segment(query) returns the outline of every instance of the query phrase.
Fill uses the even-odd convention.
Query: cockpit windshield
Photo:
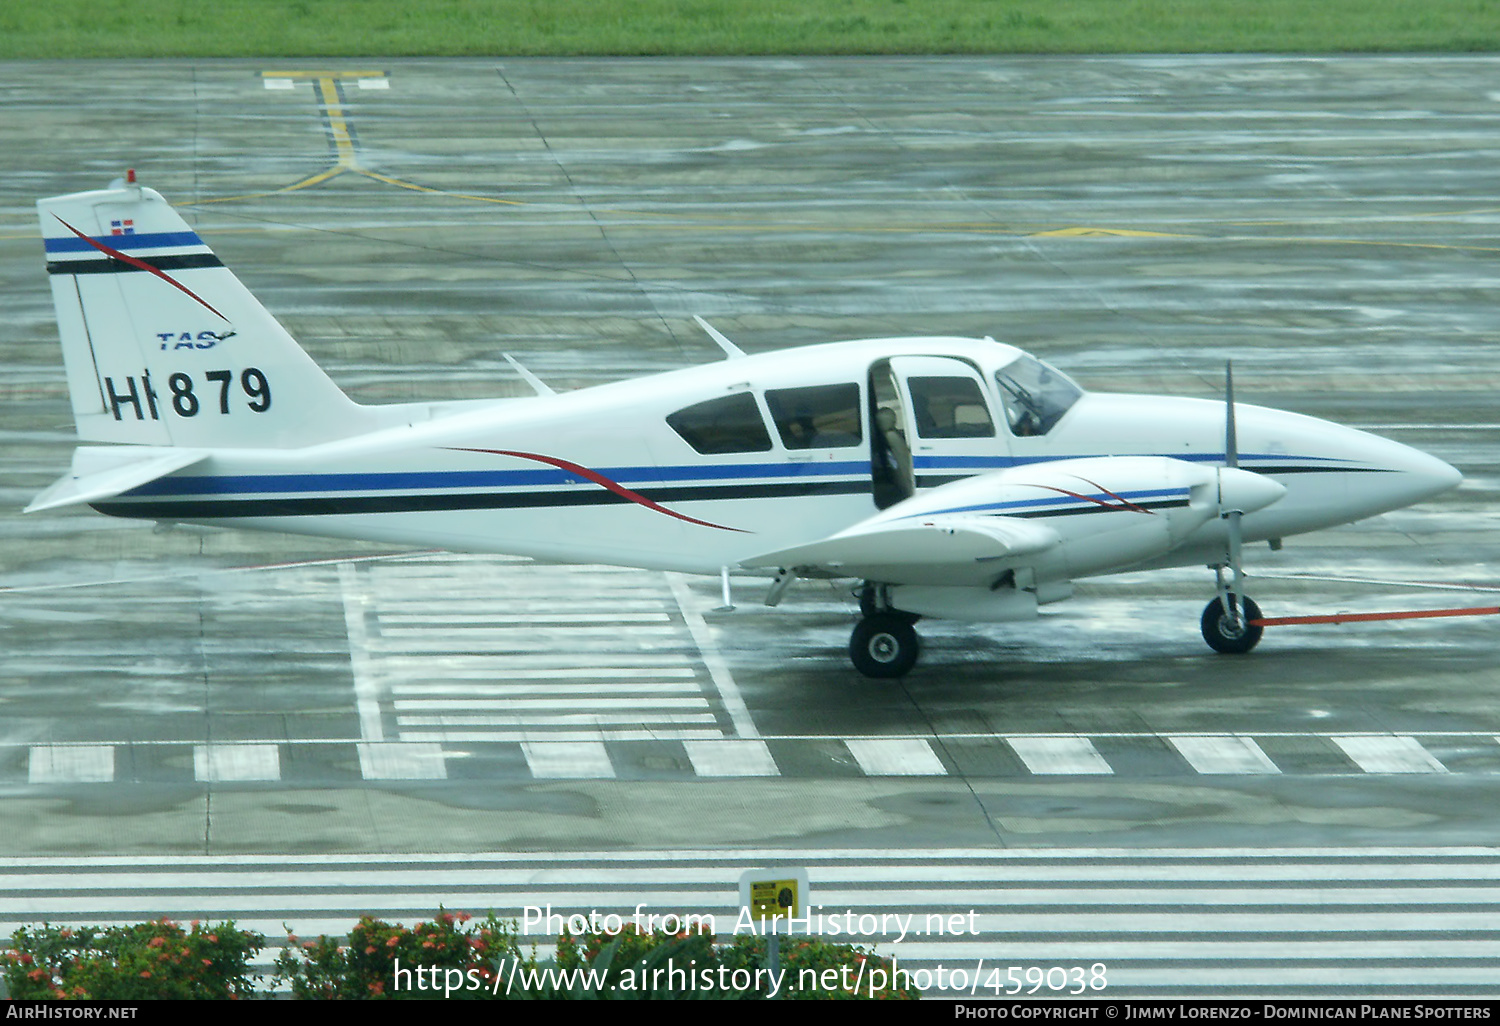
[[[1012,434],[1017,437],[1041,436],[1047,434],[1081,396],[1083,391],[1064,374],[1032,356],[1024,354],[995,374]]]

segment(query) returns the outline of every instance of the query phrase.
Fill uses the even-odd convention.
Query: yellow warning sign
[[[781,917],[801,918],[800,884],[793,878],[778,880],[751,880],[750,885],[750,897],[748,906],[752,920],[763,920]]]
[[[806,868],[782,867],[764,867],[744,871],[740,878],[740,921],[746,927],[764,930],[767,934],[787,932],[797,921],[806,920],[810,893]]]

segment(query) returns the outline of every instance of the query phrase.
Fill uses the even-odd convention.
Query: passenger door
[[[883,488],[887,495],[928,488],[1009,465],[1008,434],[997,430],[998,420],[992,394],[977,369],[961,359],[934,356],[895,357],[872,368],[871,390],[877,423],[872,434],[872,468],[877,484],[877,503],[881,502],[880,480],[884,475],[895,482],[895,489]],[[909,477],[901,464],[901,445],[910,451]],[[894,431],[883,428],[881,422],[894,422]]]

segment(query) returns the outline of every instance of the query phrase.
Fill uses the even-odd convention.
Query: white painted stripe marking
[[[412,696],[435,696],[450,695],[476,697],[539,695],[565,696],[575,704],[581,701],[597,701],[593,696],[625,693],[645,695],[688,694],[702,696],[697,682],[663,681],[630,682],[627,686],[615,683],[563,682],[550,681],[527,684],[495,684],[475,682],[427,681],[405,681],[391,685],[395,695]]]
[[[404,647],[407,639],[430,639],[445,645],[455,641],[465,644],[488,641],[506,645],[539,641],[547,651],[559,651],[555,639],[589,637],[602,634],[616,639],[625,625],[615,622],[565,624],[547,627],[528,624],[525,630],[502,626],[456,624],[449,622],[442,626],[382,627],[378,638],[394,647]],[[632,635],[659,637],[677,633],[679,628],[674,625],[650,625],[638,624],[627,626]]]
[[[1258,940],[1257,934],[1365,934],[1390,931],[1443,936],[1459,931],[1492,932],[1495,917],[1489,912],[1438,912],[1420,905],[1394,912],[1369,912],[1344,908],[1305,912],[1241,912],[1216,906],[1157,915],[1129,908],[1108,912],[979,912],[971,901],[950,902],[949,895],[905,892],[830,891],[818,900],[827,909],[889,910],[903,913],[918,908],[958,908],[976,913],[972,919],[962,914],[964,935],[972,926],[980,936],[999,932],[1048,936],[1076,944],[1073,934],[1141,935],[1142,940],[1163,939],[1162,935],[1211,932],[1219,941]],[[470,908],[497,911],[550,903],[559,908],[631,909],[640,902],[658,909],[688,908],[735,918],[730,906],[722,904],[725,883],[716,885],[655,889],[647,885],[617,890],[587,886],[554,888],[542,883],[529,888],[476,890],[463,895]],[[363,912],[405,912],[413,909],[431,917],[435,897],[453,909],[453,892],[395,891],[387,889],[364,891],[340,888],[334,893],[220,893],[213,895],[214,915],[265,915],[268,911],[324,913],[348,909],[350,921]],[[111,915],[144,919],[141,910],[164,910],[163,894],[141,895],[121,902],[93,894],[30,898],[31,905],[44,905],[47,916],[72,915],[93,923]],[[1003,896],[986,893],[985,904],[1004,906]],[[1360,942],[1357,936],[1338,940],[1341,945]],[[182,902],[189,910],[200,903],[195,898]],[[1345,958],[1347,953],[1334,949],[1329,957]],[[1486,966],[1490,981],[1494,980],[1493,966]],[[20,919],[31,909],[11,913]]]
[[[582,700],[572,694],[546,698],[454,699],[403,699],[394,701],[394,705],[398,712],[444,712],[465,713],[510,710],[551,710],[577,712],[582,704],[589,710],[639,710],[644,718],[654,717],[656,713],[647,711],[659,709],[708,709],[708,701],[702,697],[658,697],[636,696],[624,698],[614,697],[609,698],[593,697]]]
[[[267,77],[263,79],[264,88],[268,90],[294,90],[295,84],[291,79]]]
[[[947,771],[928,743],[922,739],[847,739],[845,745],[865,774],[873,776],[946,775]]]
[[[353,563],[345,562],[338,565],[338,573],[344,609],[357,712],[360,723],[361,740],[365,742],[385,741],[380,709],[381,686],[370,656],[369,639],[365,623],[365,607],[368,601],[359,583],[359,572]]]
[[[403,726],[448,727],[569,725],[578,727],[629,724],[711,724],[717,722],[713,713],[596,713],[580,712],[568,714],[549,714],[538,713],[530,715],[479,714],[469,715],[398,715],[398,722]],[[409,739],[403,729],[403,739]]]
[[[1243,911],[1264,911],[1264,906],[1362,906],[1371,911],[1398,912],[1410,906],[1495,904],[1500,895],[1494,882],[1459,886],[1433,883],[1447,878],[1428,873],[1352,881],[1341,881],[1336,867],[1323,867],[1308,881],[1276,881],[1274,886],[1254,886],[1256,879],[1235,880],[1229,872],[1199,880],[1191,865],[1134,867],[1138,872],[1102,880],[1090,873],[1072,874],[1067,866],[1051,866],[1051,875],[1040,879],[1007,871],[1017,867],[961,865],[933,866],[903,864],[896,866],[828,866],[818,869],[819,886],[834,895],[866,894],[865,900],[888,906],[922,894],[934,901],[980,909],[994,906],[997,918],[1021,905],[1042,905],[1087,912],[1143,905],[1178,910],[1215,904]],[[545,884],[533,865],[511,866],[507,856],[490,854],[482,868],[451,868],[441,857],[415,880],[403,866],[369,868],[362,860],[341,868],[330,863],[254,862],[252,857],[239,857],[237,866],[179,865],[146,856],[123,871],[90,874],[73,865],[28,866],[29,871],[0,872],[0,912],[26,905],[28,892],[66,893],[73,889],[98,890],[103,879],[118,897],[139,890],[143,901],[163,893],[184,894],[220,888],[363,888],[374,891],[548,887],[598,888],[600,894],[646,886],[670,887],[723,880],[718,867],[659,864],[605,868],[564,863],[546,869]],[[408,855],[407,862],[427,862],[425,855]]]
[[[28,780],[33,784],[100,782],[113,782],[115,775],[114,746],[78,745],[74,746],[32,746],[29,753]]]
[[[719,850],[692,848],[527,852],[485,852],[272,854],[155,855],[144,861],[141,855],[0,856],[0,868],[51,871],[94,868],[154,866],[216,868],[229,865],[308,866],[450,864],[571,864],[585,866],[652,863],[668,868],[699,862],[715,866],[762,862],[813,863],[820,865],[819,879],[910,881],[912,873],[935,872],[933,879],[950,880],[950,863],[977,862],[957,869],[1026,874],[1029,879],[1073,878],[1084,879],[1182,879],[1186,866],[1197,879],[1227,880],[1268,879],[1303,881],[1322,873],[1329,881],[1356,878],[1364,880],[1500,879],[1500,847],[1472,845],[1445,847],[1385,846],[1351,849],[1331,847],[1097,847],[1036,849],[979,847],[918,849],[854,848],[813,849],[778,847]],[[920,859],[919,864],[891,867],[870,864],[895,859]],[[1434,860],[1426,863],[1374,863],[1371,859]],[[1140,864],[1142,859],[1158,860],[1158,865]]]
[[[527,742],[522,744],[522,749],[533,776],[538,778],[613,779],[616,775],[604,744],[600,742]]]
[[[1366,773],[1447,773],[1447,769],[1411,736],[1347,736],[1330,738]]]
[[[502,655],[508,658],[524,654],[544,657],[554,665],[562,660],[559,651],[567,651],[567,643],[576,642],[576,635],[555,638],[524,635],[510,637],[476,636],[450,631],[438,635],[425,631],[414,637],[385,637],[371,640],[370,649],[381,654],[390,653],[433,656],[468,655]],[[665,646],[674,644],[671,638],[655,640],[655,644]],[[649,632],[659,629],[639,626],[632,631]]]
[[[528,724],[516,729],[475,730],[471,729],[427,730],[401,730],[402,741],[419,742],[482,743],[493,742],[525,742],[544,737],[551,741],[651,741],[724,738],[723,732],[717,728],[633,729],[566,729]]]
[[[356,80],[359,88],[363,90],[388,90],[390,86],[389,78],[360,78]]]
[[[762,741],[751,739],[710,740],[685,741],[684,746],[696,773],[701,777],[779,776],[780,772],[766,744]]]
[[[501,613],[471,613],[454,615],[406,613],[382,613],[379,618],[382,625],[438,625],[450,627],[461,627],[467,624],[496,625],[508,626],[546,624],[606,625],[631,624],[659,624],[670,623],[670,616],[664,612],[621,613],[535,612],[523,614]]]
[[[525,657],[510,658],[503,667],[493,659],[456,657],[444,660],[441,667],[442,679],[476,679],[499,681],[531,680],[596,682],[618,680],[632,681],[638,678],[670,678],[693,679],[699,675],[689,666],[661,666],[661,662],[671,658],[658,655],[639,667],[618,666],[618,657],[613,658],[611,665],[595,667],[588,664],[586,659],[565,659],[570,664],[565,667],[527,664]],[[432,674],[434,668],[431,658],[404,657],[392,655],[381,659],[381,669],[388,674],[407,676]],[[546,662],[555,663],[564,657],[554,656]]]
[[[195,780],[202,782],[258,781],[275,781],[281,779],[278,745],[262,744],[226,744],[194,746],[194,764]]]
[[[362,775],[365,780],[418,779],[439,780],[448,778],[445,755],[440,744],[428,742],[383,742],[379,743],[362,743],[357,745]]]
[[[1251,738],[1236,736],[1168,736],[1167,739],[1177,750],[1200,774],[1275,774],[1281,771]]]
[[[1111,775],[1114,771],[1098,752],[1087,737],[1023,737],[1009,736],[1006,740],[1031,773],[1042,775],[1068,774]]]
[[[699,611],[690,589],[679,573],[667,573],[665,577],[693,639],[701,654],[702,658],[737,735],[744,738],[758,738],[758,729],[753,720],[724,659],[713,639],[711,630]]]

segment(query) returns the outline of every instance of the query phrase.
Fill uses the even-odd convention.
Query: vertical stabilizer
[[[132,182],[101,190],[45,199],[37,203],[73,409],[79,435],[83,440],[210,448],[231,447],[294,448],[347,436],[366,429],[364,410],[348,399],[158,193]]]

